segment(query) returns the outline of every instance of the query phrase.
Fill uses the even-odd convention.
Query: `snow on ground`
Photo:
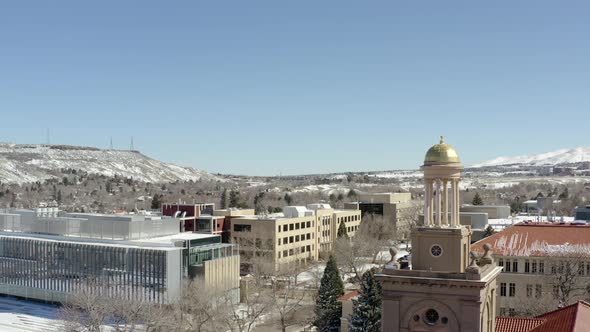
[[[550,152],[534,155],[524,155],[512,157],[500,157],[471,166],[474,167],[480,167],[504,165],[517,164],[522,164],[538,166],[547,165],[555,165],[563,163],[572,163],[586,161],[590,161],[590,147],[577,147],[579,148],[567,149],[562,149]]]
[[[50,332],[59,331],[60,322],[57,318],[57,307],[55,306],[6,297],[0,297],[0,331],[5,332]]]
[[[23,145],[0,143],[0,177],[3,182],[18,183],[41,181],[55,176],[55,172],[65,168],[70,168],[96,174],[102,174],[108,176],[118,175],[125,178],[132,177],[138,180],[153,182],[172,182],[177,180],[184,181],[204,179],[208,179],[224,181],[224,179],[214,176],[206,172],[188,167],[184,167],[162,162],[148,157],[136,151],[122,150],[100,150],[95,148],[75,147],[67,147],[52,145]]]

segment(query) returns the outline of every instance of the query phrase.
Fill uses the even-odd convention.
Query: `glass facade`
[[[167,251],[154,248],[137,248],[121,246],[113,246],[90,243],[79,243],[10,236],[0,236],[0,292],[5,294],[56,302],[63,301],[68,293],[72,293],[81,287],[94,287],[113,296],[117,295],[132,299],[161,303],[166,302],[167,288]]]

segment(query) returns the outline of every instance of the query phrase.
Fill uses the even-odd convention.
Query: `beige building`
[[[277,214],[235,217],[231,221],[231,233],[230,238],[232,242],[239,245],[243,271],[262,269],[263,273],[273,273],[318,259],[320,252],[331,250],[331,247],[337,236],[338,227],[340,222],[344,222],[347,229],[348,236],[353,237],[361,222],[361,212],[357,210],[334,210],[327,204],[311,204],[306,207],[300,206],[288,206],[283,209],[283,213]]]
[[[418,203],[412,200],[411,193],[367,193],[365,194],[359,194],[359,202],[345,203],[345,208],[358,209],[362,211],[362,216],[373,215],[381,216],[386,220],[390,222],[394,225],[397,234],[403,238],[409,233],[416,215],[416,210]]]
[[[499,286],[498,309],[501,315],[513,315],[536,314],[557,308],[559,304],[568,305],[588,298],[588,291],[587,286],[590,282],[590,226],[585,223],[537,223],[529,222],[515,225],[475,243],[472,247],[473,251],[481,252],[482,245],[486,244],[494,247],[497,265],[504,268],[498,279]],[[570,294],[566,294],[570,288]]]
[[[459,223],[459,184],[462,167],[457,153],[452,147],[444,143],[441,138],[440,144],[435,145],[428,151],[422,168],[424,172],[425,184],[424,224],[412,230],[412,270],[400,270],[395,262],[388,264],[377,277],[383,287],[382,318],[382,331],[403,332],[431,331],[444,332],[495,332],[496,302],[496,277],[501,273],[501,268],[496,266],[491,255],[491,248],[486,246],[484,256],[478,261],[468,253],[472,229]]]

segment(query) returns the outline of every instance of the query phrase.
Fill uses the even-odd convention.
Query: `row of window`
[[[514,308],[508,308],[500,307],[500,316],[515,316],[516,314],[516,312]]]
[[[507,284],[505,283],[500,283],[500,296],[503,297],[509,296],[510,297],[514,297],[516,292],[516,287],[515,283],[509,283],[508,288],[508,294],[507,291]]]
[[[312,239],[315,236],[311,233],[307,233],[307,234],[298,235],[286,237],[278,239],[278,245],[283,245]]]
[[[313,227],[313,225],[311,221],[307,221],[305,222],[301,222],[286,224],[282,225],[282,228],[279,224],[278,228],[278,232],[281,232],[281,230],[284,232],[302,229]]]
[[[523,272],[527,274],[545,274],[545,264],[544,260],[528,259],[524,260],[524,271],[518,271],[518,259],[498,259],[498,266],[504,267],[503,272],[514,273]],[[590,275],[590,263],[569,261],[562,261],[551,265],[551,274],[563,274],[566,270],[577,271],[577,275]]]
[[[310,252],[314,249],[314,245],[308,245],[306,246],[302,246],[302,247],[285,250],[284,249],[281,253],[279,250],[278,254],[278,258],[284,258],[302,253]]]
[[[360,216],[359,215],[355,215],[353,216],[349,216],[337,218],[338,224],[342,219],[345,222],[359,221],[360,220]]]

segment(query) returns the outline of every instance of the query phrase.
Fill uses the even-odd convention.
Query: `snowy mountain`
[[[586,161],[590,161],[590,147],[577,147],[579,148],[567,149],[562,149],[551,152],[534,155],[525,155],[513,157],[500,157],[471,166],[474,167],[487,167],[494,166],[517,165],[537,166],[550,165],[554,165],[570,163],[576,163]]]
[[[0,143],[0,181],[7,183],[22,183],[39,181],[58,176],[60,169],[70,168],[96,174],[102,174],[108,176],[132,177],[138,180],[149,182],[172,182],[177,180],[184,181],[203,179],[217,180],[218,178],[206,172],[188,167],[182,167],[158,161],[148,157],[137,151],[121,150],[103,150],[91,147],[82,147],[58,145],[24,144],[18,144]]]

